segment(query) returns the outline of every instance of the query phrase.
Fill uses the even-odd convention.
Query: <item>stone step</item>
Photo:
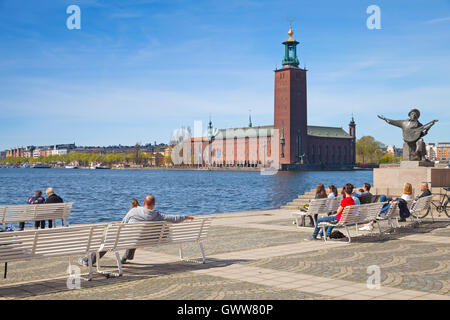
[[[300,206],[296,205],[286,204],[288,205],[281,206],[281,209],[294,210],[299,210],[300,208]]]

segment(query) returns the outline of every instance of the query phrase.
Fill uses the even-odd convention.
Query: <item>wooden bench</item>
[[[206,261],[202,243],[206,239],[210,224],[210,219],[197,219],[175,224],[167,222],[149,222],[132,224],[112,223],[104,223],[63,228],[41,229],[28,231],[6,232],[0,233],[0,261],[5,263],[5,278],[7,271],[7,262],[64,256],[69,256],[69,267],[73,256],[88,255],[89,280],[92,280],[92,262],[90,253],[96,253],[98,258],[98,253],[102,251],[111,251],[115,252],[119,271],[118,275],[122,275],[122,267],[118,250],[148,247],[170,244],[179,244],[180,258],[183,260],[182,243],[197,242],[201,251],[203,264]],[[100,269],[100,259],[97,260],[97,271],[104,274]]]
[[[316,215],[326,215],[330,212],[335,212],[339,206],[342,199],[342,197],[335,197],[337,198],[332,198],[312,199],[309,204],[308,211],[300,211],[302,210],[292,212],[291,215],[297,225],[297,228],[300,228],[300,219],[304,220],[307,215],[313,218],[314,224],[316,224],[314,217]]]
[[[67,226],[67,218],[70,216],[73,203],[57,203],[53,204],[19,205],[0,206],[0,221],[3,225],[4,230],[6,223],[14,223],[32,221],[53,220],[56,227],[56,220],[63,220],[63,226]]]
[[[323,237],[324,241],[327,241],[326,230],[327,226],[340,227],[345,227],[349,243],[351,242],[351,238],[350,233],[348,227],[354,225],[357,227],[358,224],[366,223],[376,219],[382,207],[386,202],[379,202],[375,203],[360,205],[354,205],[345,207],[342,213],[341,218],[337,223],[323,222],[319,223],[319,227],[323,228]]]

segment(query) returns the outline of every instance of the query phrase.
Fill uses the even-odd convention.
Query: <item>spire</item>
[[[352,114],[351,120],[349,124],[349,135],[354,138],[356,138],[356,124],[354,120],[353,111]]]
[[[350,126],[354,126],[355,124],[353,113],[352,111],[352,115],[351,120],[349,124]]]
[[[251,113],[251,109],[249,109],[249,122],[248,127],[252,127]]]
[[[207,140],[212,140],[213,136],[213,129],[211,117],[210,115],[209,119],[209,123],[207,129]]]
[[[297,57],[297,45],[300,43],[296,41],[296,40],[291,37],[294,33],[292,29],[292,25],[290,25],[290,28],[288,32],[289,37],[290,38],[282,43],[285,47],[285,55],[283,61],[282,59],[282,64],[284,68],[298,68],[299,64],[299,61]],[[292,23],[292,18],[291,21]]]

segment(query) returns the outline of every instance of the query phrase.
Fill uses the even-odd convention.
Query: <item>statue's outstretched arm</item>
[[[402,128],[402,125],[403,121],[401,120],[393,120],[386,118],[383,116],[378,115],[379,118],[385,121],[389,124]]]

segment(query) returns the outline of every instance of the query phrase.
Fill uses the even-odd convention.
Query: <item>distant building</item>
[[[403,155],[403,149],[401,148],[396,148],[395,145],[388,145],[385,151],[388,153],[392,154],[396,157],[402,157]]]
[[[9,150],[6,151],[6,157],[23,157],[24,155],[24,150],[21,146],[21,148],[17,148]]]
[[[431,161],[436,161],[437,159],[436,147],[435,143],[426,143],[426,158]]]
[[[450,142],[439,142],[437,146],[436,147],[436,160],[445,162],[450,161]]]
[[[4,151],[0,152],[0,160],[2,160],[6,158],[7,151]]]
[[[312,126],[307,123],[307,70],[299,67],[299,62],[297,56],[297,48],[298,42],[292,38],[293,33],[292,28],[288,31],[289,39],[283,42],[284,48],[284,58],[282,62],[283,68],[275,70],[274,97],[274,121],[272,125],[254,127],[250,116],[248,127],[217,130],[213,130],[211,120],[209,123],[207,136],[199,138],[190,138],[191,150],[195,163],[219,167],[228,166],[256,167],[271,162],[279,163],[280,169],[285,170],[295,169],[299,165],[306,164],[318,167],[339,166],[352,166],[355,162],[355,151],[356,125],[352,115],[347,132],[341,127]],[[190,136],[188,130],[177,131],[170,140],[173,144]],[[271,151],[272,141],[274,146],[281,152],[276,153]],[[183,158],[183,164],[192,162]]]

